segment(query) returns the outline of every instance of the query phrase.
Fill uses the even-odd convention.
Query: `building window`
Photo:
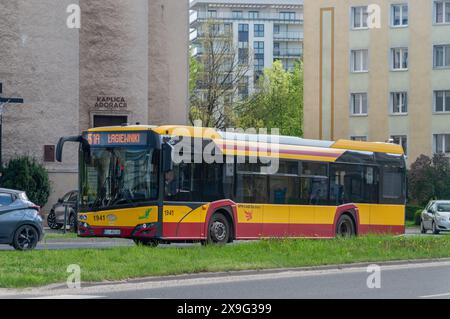
[[[392,66],[392,70],[407,70],[408,68],[408,48],[393,48],[391,51]]]
[[[127,116],[107,115],[94,115],[93,118],[93,127],[105,127],[116,126],[120,126],[128,122],[128,118]]]
[[[245,76],[241,78],[238,85],[238,93],[241,100],[244,100],[248,98],[249,92],[249,77],[247,76]]]
[[[438,24],[450,23],[450,1],[435,1],[434,4],[434,21],[437,25]]]
[[[368,140],[367,136],[352,136],[349,138],[353,141],[359,141],[366,142]]]
[[[368,27],[368,7],[366,6],[361,6],[357,7],[353,7],[351,8],[352,24],[352,28],[355,29],[364,29]]]
[[[437,68],[445,68],[450,67],[450,45],[435,45],[434,48],[434,67]]]
[[[254,83],[258,83],[259,79],[263,73],[264,67],[264,42],[262,41],[255,41],[254,44],[254,56],[255,54],[254,61]]]
[[[392,93],[391,94],[391,114],[407,114],[408,110],[408,101],[407,92],[394,92]]]
[[[249,43],[247,42],[239,42],[238,45],[238,61],[240,65],[246,65],[248,64],[249,54]]]
[[[450,134],[435,134],[434,137],[434,144],[435,152],[438,153],[443,153],[447,155],[448,156],[450,156]]]
[[[243,12],[241,11],[232,11],[232,18],[235,19],[242,19],[243,17]]]
[[[249,25],[247,24],[239,24],[238,27],[238,41],[243,42],[248,42],[249,40]]]
[[[351,53],[351,71],[354,72],[367,72],[368,70],[368,52],[367,48],[362,50],[352,50]]]
[[[393,4],[391,8],[391,16],[392,20],[391,21],[391,25],[395,27],[399,27],[408,26],[408,4]]]
[[[258,58],[259,56],[264,54],[264,42],[262,41],[255,41],[254,44],[254,50],[255,56],[258,55]]]
[[[208,12],[207,17],[210,18],[217,18],[217,11],[215,10],[208,10]]]
[[[435,91],[434,94],[434,111],[437,113],[450,112],[450,91]]]
[[[296,18],[296,13],[294,12],[280,12],[280,20],[295,20]]]
[[[257,11],[249,11],[248,16],[249,14],[249,19],[259,19],[259,12]]]
[[[247,24],[239,24],[238,27],[238,58],[239,64],[244,65],[248,64],[249,52],[249,25]]]
[[[394,144],[398,144],[398,145],[402,146],[402,147],[404,151],[405,155],[407,155],[407,136],[405,135],[394,135],[390,137],[392,138],[391,139]]]
[[[367,93],[352,93],[351,96],[351,115],[356,116],[360,116],[367,115],[368,113],[368,102]]]
[[[280,26],[279,24],[275,24],[274,27],[274,34],[278,35],[279,33],[280,35]]]
[[[53,145],[45,145],[44,148],[44,162],[55,162],[55,146]]]
[[[255,24],[254,27],[254,37],[264,37],[264,24]]]

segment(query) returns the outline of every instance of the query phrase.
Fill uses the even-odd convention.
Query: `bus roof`
[[[218,131],[212,128],[207,128],[177,125],[158,126],[142,125],[125,125],[123,126],[104,127],[89,129],[88,132],[115,132],[138,131],[152,131],[160,135],[173,135],[195,137],[204,137],[225,142],[230,141],[236,141],[256,143],[266,142],[270,143],[272,136],[268,135],[247,134],[241,133]],[[318,148],[331,150],[372,152],[394,154],[399,155],[403,155],[404,151],[402,146],[396,144],[379,142],[367,142],[346,140],[342,139],[335,141],[329,141],[305,139],[297,137],[287,136],[276,136],[276,143],[280,145],[287,146],[307,148]]]

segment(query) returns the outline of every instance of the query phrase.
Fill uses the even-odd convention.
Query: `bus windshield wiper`
[[[97,209],[95,208],[99,208],[102,204],[106,196],[106,188],[107,182],[108,182],[110,177],[107,177],[104,182],[93,204],[92,203],[92,208]]]

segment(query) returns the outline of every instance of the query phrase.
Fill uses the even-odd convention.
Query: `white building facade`
[[[201,41],[201,32],[202,26],[212,20],[215,25],[220,24],[222,29],[232,33],[234,47],[239,48],[239,60],[242,54],[248,54],[248,60],[251,64],[248,74],[248,92],[254,91],[256,82],[265,68],[271,67],[274,61],[281,60],[286,70],[291,70],[294,66],[296,61],[301,60],[303,53],[303,0],[193,0],[190,7],[191,11],[190,23],[191,31],[190,39],[194,54],[202,54]]]

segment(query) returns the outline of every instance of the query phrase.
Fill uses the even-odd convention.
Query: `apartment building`
[[[305,50],[304,54],[305,68],[305,134],[307,138],[328,139],[346,139],[376,141],[391,141],[403,145],[410,164],[421,154],[430,156],[436,152],[443,152],[450,156],[450,1],[424,0],[345,0],[305,0]]]
[[[208,23],[214,24],[218,30],[231,36],[234,48],[238,48],[240,61],[250,61],[250,66],[243,92],[252,92],[259,77],[265,68],[272,66],[274,61],[281,60],[286,70],[292,69],[294,65],[303,55],[303,0],[195,0],[190,3],[191,15],[190,19],[191,33],[190,38],[194,56],[204,54],[202,47],[202,36]]]

